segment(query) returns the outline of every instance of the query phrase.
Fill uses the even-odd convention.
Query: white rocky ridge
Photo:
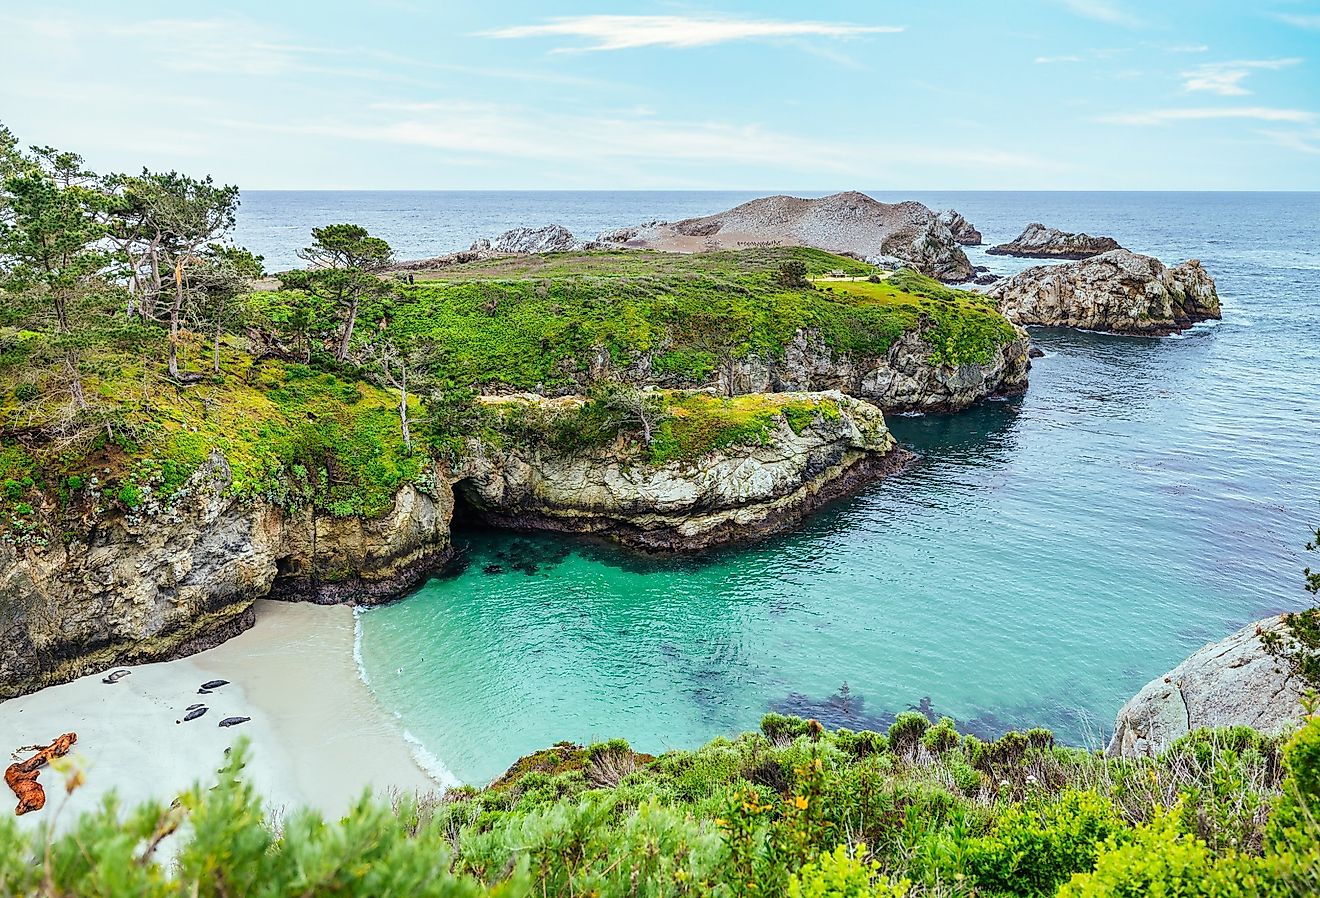
[[[1246,626],[1223,641],[1204,646],[1164,676],[1151,681],[1119,710],[1108,754],[1127,757],[1154,756],[1180,737],[1202,727],[1249,726],[1266,733],[1277,733],[1291,727],[1302,718],[1302,682],[1289,676],[1279,660],[1266,651],[1259,636],[1262,631],[1278,631],[1283,625],[1279,616]]]
[[[559,252],[567,252],[584,248],[584,244],[576,239],[568,229],[559,224],[552,224],[537,228],[520,227],[509,230],[493,238],[476,240],[468,251],[474,253],[500,253],[523,254]]]
[[[946,281],[964,281],[972,278],[972,266],[958,244],[980,236],[956,211],[938,214],[917,201],[884,204],[865,194],[851,191],[812,200],[782,195],[757,199],[713,215],[670,223],[654,222],[604,233],[598,239],[607,244],[672,252],[699,252],[775,246],[812,247],[864,259],[892,256],[922,272]]]

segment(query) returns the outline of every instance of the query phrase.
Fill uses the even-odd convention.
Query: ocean
[[[1045,329],[1033,332],[1046,357],[1035,361],[1027,395],[951,416],[891,417],[892,430],[920,459],[913,467],[827,509],[788,537],[700,558],[653,559],[571,537],[457,531],[466,565],[437,577],[402,601],[359,614],[359,661],[371,689],[400,720],[431,765],[467,782],[487,782],[523,754],[564,739],[582,742],[622,737],[645,752],[688,747],[753,727],[770,710],[815,716],[834,726],[879,728],[908,707],[953,716],[965,730],[991,736],[1013,727],[1045,725],[1068,744],[1102,746],[1122,701],[1198,647],[1267,614],[1304,606],[1305,544],[1320,516],[1320,193],[958,193],[870,191],[881,200],[913,199],[962,212],[993,244],[1011,239],[1030,221],[1103,235],[1168,262],[1199,257],[1218,282],[1225,318],[1171,338],[1145,339]],[[292,267],[312,225],[356,221],[391,242],[404,259],[451,251],[514,226],[561,222],[581,238],[625,224],[711,213],[761,194],[712,192],[265,192],[244,194],[238,237],[276,269]],[[969,249],[973,262],[1004,274],[1034,264]]]

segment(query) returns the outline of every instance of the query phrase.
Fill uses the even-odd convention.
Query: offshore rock
[[[1004,316],[1018,325],[1066,326],[1123,334],[1166,335],[1179,332],[1198,322],[1222,317],[1215,282],[1196,259],[1171,268],[1154,258],[1119,249],[1085,260],[1057,265],[1036,266],[993,284],[986,292],[997,301]]]
[[[947,221],[915,200],[886,205],[860,192],[845,192],[813,200],[780,195],[757,199],[714,215],[671,223],[653,222],[602,234],[600,240],[620,246],[674,252],[701,252],[775,246],[797,246],[812,247],[860,258],[892,256],[926,274],[948,281],[967,281],[972,275],[972,268],[949,223],[962,220],[960,233],[967,239],[973,231],[959,215]]]
[[[900,467],[908,456],[891,437],[879,408],[835,392],[789,394],[772,398],[828,404],[837,414],[819,414],[797,433],[782,416],[762,443],[716,449],[691,462],[674,461],[656,465],[620,444],[591,450],[559,451],[545,445],[474,445],[454,489],[488,524],[520,530],[544,530],[596,534],[642,550],[697,551],[721,544],[751,540],[789,529],[816,508]],[[500,400],[545,410],[581,399],[551,399],[527,395]]]
[[[986,250],[987,254],[1035,258],[1048,258],[1070,260],[1084,259],[1122,248],[1112,237],[1095,237],[1082,233],[1067,233],[1054,228],[1049,228],[1040,223],[1030,223],[1019,236],[1009,243],[997,245]]]
[[[1284,732],[1302,719],[1302,682],[1290,676],[1277,659],[1267,653],[1260,639],[1260,632],[1280,630],[1283,620],[1276,616],[1247,626],[1223,641],[1203,647],[1165,675],[1150,682],[1120,709],[1107,754],[1128,757],[1156,755],[1184,734],[1205,727],[1249,726],[1266,733]]]
[[[264,502],[233,496],[230,466],[216,451],[168,505],[151,511],[111,512],[80,524],[67,543],[36,547],[0,542],[0,700],[112,667],[181,657],[215,646],[254,624],[253,601],[269,594],[319,601],[373,602],[406,588],[450,556],[449,527],[453,500],[446,486],[437,499],[408,484],[399,493],[392,511],[378,520],[337,519],[308,512],[295,513]]]

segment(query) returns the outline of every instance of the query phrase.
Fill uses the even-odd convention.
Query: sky
[[[96,171],[176,169],[253,189],[1213,189],[1320,190],[1320,3],[1291,0],[1139,2],[1135,0],[943,0],[920,3],[885,0],[673,0],[669,2],[514,0],[487,2],[403,0],[189,2],[185,0],[0,0],[0,119],[26,143],[77,150]]]

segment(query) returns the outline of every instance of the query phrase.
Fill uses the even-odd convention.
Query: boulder
[[[1134,757],[1156,755],[1181,736],[1203,727],[1249,726],[1270,734],[1288,730],[1302,718],[1303,683],[1289,675],[1279,660],[1266,652],[1259,636],[1264,631],[1277,631],[1283,626],[1281,617],[1274,617],[1246,626],[1223,641],[1203,647],[1165,675],[1150,682],[1118,711],[1114,735],[1106,752],[1112,756]]]
[[[1179,332],[1198,322],[1222,317],[1215,282],[1196,259],[1170,268],[1154,258],[1119,249],[1086,260],[1031,268],[991,285],[985,292],[997,300],[1002,314],[1018,325],[1063,326],[1125,334],[1166,335]]]
[[[471,245],[469,253],[524,254],[566,252],[583,248],[581,244],[568,229],[557,223],[538,228],[530,228],[522,227],[509,230],[494,238],[478,240]]]
[[[1014,241],[989,248],[986,252],[992,255],[1003,255],[1032,258],[1048,258],[1070,260],[1084,259],[1122,248],[1112,237],[1095,237],[1082,233],[1069,233],[1037,223],[1030,223]]]
[[[955,223],[966,240],[976,231],[955,213],[946,220],[919,202],[882,203],[860,192],[845,192],[817,199],[806,199],[781,195],[761,198],[713,215],[671,223],[653,222],[602,234],[600,240],[629,247],[674,252],[697,252],[744,249],[769,246],[806,246],[861,258],[892,256],[930,276],[953,282],[969,280],[973,269],[950,226]]]

